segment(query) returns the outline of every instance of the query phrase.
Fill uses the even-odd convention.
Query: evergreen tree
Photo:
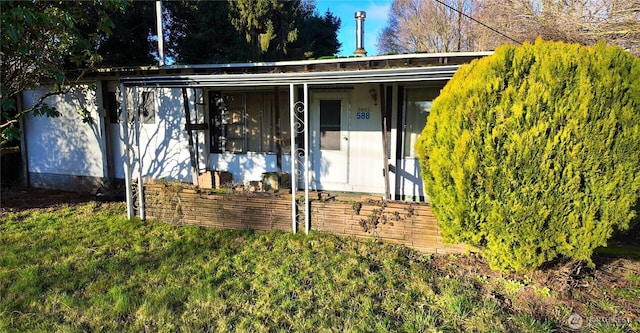
[[[291,60],[334,55],[341,48],[336,35],[342,21],[327,10],[323,17],[315,11],[314,1],[229,1],[184,1],[179,2],[166,2],[165,6],[169,14],[166,23],[171,35],[168,44],[178,63],[186,64],[207,63],[222,63]]]
[[[245,40],[240,36],[231,23],[229,12],[229,3],[225,1],[190,1],[185,0],[164,3],[171,17],[167,22],[168,30],[172,32],[168,44],[176,58],[176,62],[183,64],[224,63],[243,61],[246,57],[243,52],[248,46]]]
[[[621,48],[600,43],[590,47],[538,40],[534,45],[502,46],[491,56],[477,60],[459,69],[434,102],[424,130],[416,146],[425,187],[445,240],[452,242],[463,242],[480,248],[493,268],[523,270],[535,268],[558,257],[568,257],[589,262],[594,248],[606,245],[614,230],[626,230],[634,216],[640,188],[640,60]]]
[[[127,67],[134,66],[151,65],[157,62],[153,55],[156,50],[157,45],[151,38],[157,34],[156,29],[156,10],[154,1],[133,1],[124,12],[116,12],[110,15],[110,18],[113,23],[113,29],[111,34],[105,37],[99,45],[98,52],[102,57],[101,66],[106,67]]]
[[[293,59],[316,58],[326,56],[332,56],[336,54],[342,45],[338,40],[337,33],[340,28],[341,20],[328,10],[323,16],[318,15],[315,11],[310,11],[304,18],[298,28],[300,32],[298,38],[291,48],[292,50],[291,55]]]

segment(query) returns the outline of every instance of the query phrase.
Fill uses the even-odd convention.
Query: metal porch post
[[[292,229],[295,234],[298,228],[297,224],[298,216],[296,195],[298,187],[298,179],[302,172],[304,172],[304,211],[305,233],[308,233],[310,229],[310,215],[309,194],[310,172],[308,123],[309,119],[308,110],[308,86],[305,82],[303,85],[303,101],[295,101],[294,83],[289,85],[290,92],[291,142],[291,175],[292,201]],[[304,144],[302,148],[297,147],[296,142],[296,134],[304,134]],[[302,161],[300,161],[303,155]]]
[[[292,196],[292,232],[297,234],[297,202],[296,198],[297,192],[297,182],[298,178],[297,161],[297,155],[296,136],[297,132],[296,119],[297,119],[296,112],[296,108],[297,104],[295,100],[294,84],[290,84],[289,88],[290,96],[290,140],[291,138],[290,148],[291,170],[290,177]]]
[[[144,193],[142,173],[142,160],[140,142],[140,128],[141,128],[139,116],[138,107],[137,88],[134,86],[132,94],[133,92],[134,127],[134,131],[136,148],[134,151],[137,157],[137,177],[138,211],[138,215],[142,221],[146,219],[144,208]]]
[[[131,154],[131,147],[128,134],[128,123],[127,100],[127,95],[125,86],[121,82],[120,87],[121,101],[121,110],[122,124],[121,128],[122,134],[122,140],[124,141],[125,153],[125,162],[124,166],[127,209],[127,216],[130,220],[135,216],[132,190],[131,183],[132,178],[130,154]]]
[[[304,113],[304,122],[303,126],[304,140],[304,158],[305,200],[305,233],[308,234],[310,230],[310,205],[309,198],[310,176],[309,146],[309,133],[308,129],[309,112],[308,104],[309,106],[308,93],[308,84],[304,83],[303,87],[304,91],[304,101],[303,99],[304,107],[303,111]]]

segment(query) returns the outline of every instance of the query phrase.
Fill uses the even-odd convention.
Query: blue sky
[[[320,14],[324,14],[328,8],[336,17],[337,15],[342,21],[341,27],[337,37],[342,44],[341,50],[337,55],[352,56],[355,49],[356,37],[356,27],[354,15],[356,11],[361,10],[366,11],[364,45],[369,56],[379,55],[376,45],[379,32],[383,29],[386,24],[391,4],[394,0],[316,0],[316,8]]]

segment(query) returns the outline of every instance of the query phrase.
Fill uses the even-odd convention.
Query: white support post
[[[401,131],[402,125],[397,123],[398,116],[398,112],[402,112],[398,108],[398,84],[393,82],[392,100],[391,133],[390,152],[391,162],[395,168],[394,177],[390,178],[391,197],[396,198],[398,194],[398,173],[399,167],[397,157],[397,147],[398,131]]]
[[[297,202],[296,198],[297,184],[297,170],[296,166],[297,162],[297,150],[295,138],[296,138],[296,104],[294,90],[294,84],[289,84],[290,100],[290,135],[291,141],[290,146],[291,162],[291,170],[290,177],[292,196],[292,232],[297,234]]]
[[[131,183],[132,174],[131,169],[131,162],[130,158],[131,152],[131,145],[129,141],[128,130],[127,94],[125,86],[121,82],[120,87],[121,101],[121,122],[122,140],[124,141],[125,155],[124,174],[125,172],[125,184],[127,208],[127,216],[130,220],[135,216],[132,190]]]
[[[309,111],[308,84],[304,83],[303,87],[304,93],[304,122],[303,126],[304,140],[304,159],[305,201],[305,233],[309,234],[310,228],[310,213],[309,211],[310,207],[309,196],[310,178],[309,135]]]
[[[134,131],[136,148],[134,151],[137,157],[137,177],[138,209],[138,215],[142,221],[146,219],[144,208],[143,178],[142,177],[142,161],[140,141],[140,131],[141,127],[140,122],[138,108],[139,108],[138,99],[137,88],[133,87],[133,92],[134,108],[133,106],[134,114]]]

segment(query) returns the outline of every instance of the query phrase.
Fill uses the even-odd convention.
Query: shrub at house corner
[[[459,70],[434,102],[427,123],[416,146],[425,186],[446,242],[462,242],[479,247],[493,268],[521,271],[539,267],[544,263],[559,257],[568,257],[589,262],[594,248],[605,245],[614,231],[627,229],[631,220],[637,213],[634,209],[640,190],[640,60],[621,48],[608,46],[603,43],[590,47],[538,40],[535,44],[500,47],[492,56],[477,60]]]

